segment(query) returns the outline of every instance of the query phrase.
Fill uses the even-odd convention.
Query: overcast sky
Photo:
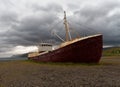
[[[81,36],[85,35],[98,33],[102,33],[104,37],[104,45],[113,46],[120,45],[120,0],[0,0],[0,57],[9,56],[18,53],[27,52],[32,49],[34,48],[34,50],[37,49],[33,46],[42,41],[51,42],[49,41],[56,42],[60,42],[59,38],[58,40],[54,35],[52,35],[51,31],[56,31],[54,32],[58,33],[63,39],[65,35],[64,28],[62,21],[64,15],[63,14],[64,9],[67,13],[67,17],[70,25],[71,30],[71,34],[74,34],[73,37],[75,37],[75,32],[72,33],[72,30],[77,32]]]

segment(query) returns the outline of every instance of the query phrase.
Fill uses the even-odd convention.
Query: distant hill
[[[28,53],[24,53],[26,54],[17,54],[10,57],[4,57],[0,58],[0,61],[5,61],[18,60],[27,60],[28,58],[27,57]]]
[[[27,57],[28,53],[24,53],[26,54],[21,54],[11,56],[14,58],[19,57]]]
[[[103,51],[103,56],[120,56],[120,47],[112,47],[108,48],[104,48]]]

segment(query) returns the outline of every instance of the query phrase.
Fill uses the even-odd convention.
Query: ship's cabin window
[[[51,46],[53,45],[47,44],[41,44],[41,46]]]

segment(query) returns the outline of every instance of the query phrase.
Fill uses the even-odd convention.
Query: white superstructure
[[[52,44],[46,43],[41,43],[38,45],[38,49],[39,53],[41,51],[52,51],[53,49],[53,48]]]

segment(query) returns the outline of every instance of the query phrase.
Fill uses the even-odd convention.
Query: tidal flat
[[[0,62],[0,87],[120,87],[120,56],[115,56],[111,57],[102,57],[101,60],[99,64],[95,64],[71,63],[37,63],[32,61],[22,60],[6,61]]]

